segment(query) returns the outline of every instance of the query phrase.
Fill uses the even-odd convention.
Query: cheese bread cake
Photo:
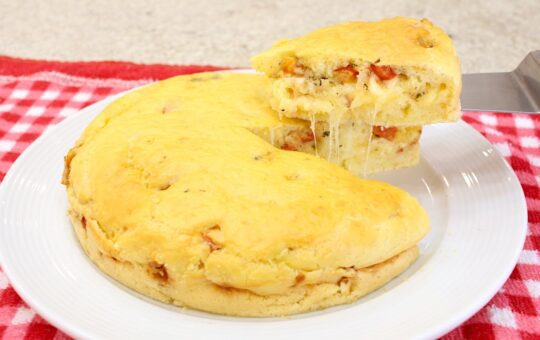
[[[428,216],[416,200],[407,193],[386,183],[358,178],[346,170],[312,154],[292,151],[270,145],[270,138],[291,142],[291,134],[312,130],[307,121],[280,118],[259,100],[266,80],[263,76],[216,73],[177,77],[154,84],[125,95],[104,109],[87,128],[66,157],[63,181],[67,189],[70,217],[82,247],[91,260],[111,277],[143,294],[164,302],[214,313],[239,316],[278,316],[316,310],[353,301],[384,284],[405,270],[418,256],[417,244],[429,229]],[[383,137],[392,132],[381,130],[381,141],[393,142]],[[324,135],[326,126],[318,126],[314,129]],[[315,143],[315,138],[308,137],[302,144]],[[400,139],[399,132],[395,131],[394,142]]]

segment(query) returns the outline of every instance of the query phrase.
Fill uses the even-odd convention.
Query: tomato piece
[[[203,240],[207,243],[211,251],[219,250],[223,247],[222,246],[214,242],[214,241],[210,236],[206,234],[202,234],[202,236]]]
[[[396,77],[396,73],[394,71],[390,66],[370,64],[370,70],[377,75],[377,77],[381,80],[388,80],[392,79]]]
[[[299,66],[297,61],[296,58],[291,57],[287,57],[283,59],[281,63],[281,67],[282,71],[286,74],[293,75],[302,75],[300,74],[302,73],[298,72],[297,67]]]
[[[222,245],[217,242],[211,237],[210,233],[213,232],[219,232],[221,229],[219,225],[216,225],[201,234],[202,238],[208,245],[211,251],[219,250],[222,249]]]
[[[347,65],[349,66],[340,67],[334,70],[334,77],[338,79],[340,82],[345,83],[351,83],[356,82],[357,77],[359,73],[352,65]]]
[[[151,261],[148,263],[148,267],[149,271],[155,279],[165,282],[169,281],[168,280],[168,273],[166,268],[164,264],[161,264],[155,261]]]
[[[297,151],[297,148],[296,147],[291,145],[287,143],[286,143],[281,146],[282,151],[283,150],[292,151]]]
[[[315,139],[315,135],[314,135],[313,131],[310,130],[305,134],[300,137],[302,143],[307,143],[313,141]]]
[[[391,141],[395,138],[397,131],[397,127],[391,127],[373,126],[373,128],[372,132],[375,136],[387,139],[387,140]]]

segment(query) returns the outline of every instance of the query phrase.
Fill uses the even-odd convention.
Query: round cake
[[[173,78],[127,94],[110,105],[91,123],[66,157],[63,182],[67,188],[70,217],[82,247],[91,260],[103,271],[125,285],[143,294],[164,302],[215,313],[240,316],[278,316],[310,311],[353,301],[384,284],[407,268],[418,256],[417,242],[427,233],[429,226],[427,215],[415,199],[407,193],[386,183],[358,178],[334,164],[310,154],[276,148],[267,141],[293,129],[306,127],[303,122],[279,118],[266,103],[267,80],[258,74],[208,73]]]

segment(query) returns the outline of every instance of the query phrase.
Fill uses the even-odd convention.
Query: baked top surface
[[[364,268],[388,259],[416,244],[428,230],[428,217],[415,199],[405,192],[388,184],[359,179],[343,169],[315,156],[276,149],[253,133],[252,129],[274,126],[280,122],[257,98],[266,80],[258,75],[223,73],[178,77],[155,84],[126,95],[105,109],[88,127],[68,157],[67,178],[71,207],[77,214],[95,222],[102,236],[98,241],[103,251],[123,261],[164,264],[171,280],[179,280],[194,267],[204,267],[202,276],[213,284],[245,290],[260,295],[285,294],[297,283],[299,273],[318,273],[307,277],[305,284],[315,284],[338,278],[344,267]]]
[[[272,76],[278,71],[283,57],[296,57],[306,66],[315,70],[323,68],[320,64],[327,64],[333,69],[360,61],[384,65],[417,67],[449,76],[457,81],[460,76],[460,67],[452,41],[446,33],[426,19],[419,20],[410,18],[397,17],[373,22],[361,21],[344,23],[319,29],[301,37],[293,39],[285,39],[278,41],[268,50],[256,56],[252,60],[254,67]]]

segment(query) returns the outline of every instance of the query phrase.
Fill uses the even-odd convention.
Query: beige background
[[[108,0],[50,1],[0,0],[0,54],[30,58],[72,60],[124,60],[146,62],[211,64],[233,66],[248,66],[250,56],[270,46],[271,42],[279,38],[297,36],[321,26],[349,20],[369,20],[398,15],[428,18],[444,28],[453,37],[461,58],[464,72],[506,71],[514,68],[529,50],[540,49],[540,0],[507,1],[473,0],[442,1],[436,0],[383,1],[347,0],[322,1],[318,0],[235,1],[173,0],[142,0],[120,1]]]

